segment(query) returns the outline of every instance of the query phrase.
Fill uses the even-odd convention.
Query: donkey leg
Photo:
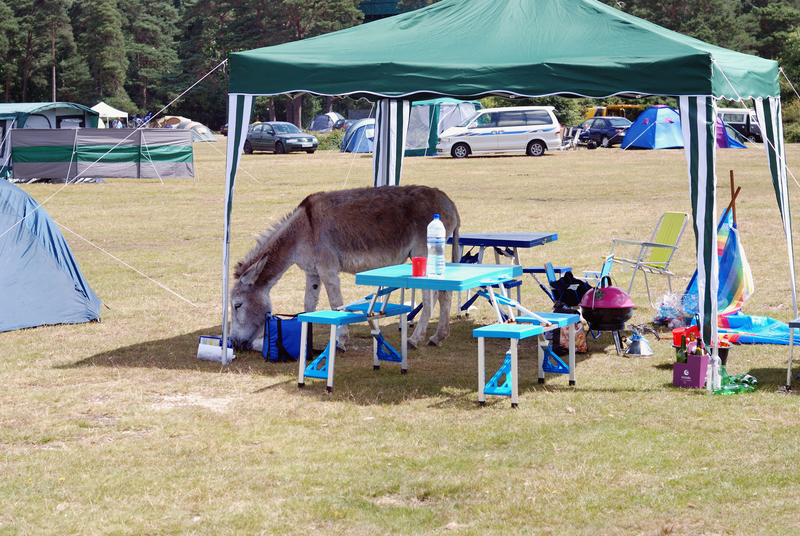
[[[304,312],[311,312],[315,311],[317,306],[321,289],[321,281],[319,275],[316,273],[306,272],[306,281],[304,305]]]
[[[336,309],[344,304],[344,300],[341,292],[340,281],[338,273],[321,273],[320,276],[325,287],[331,309]],[[344,325],[340,330],[337,339],[337,350],[346,351],[346,345],[349,340],[349,333],[348,326]]]
[[[439,310],[440,310],[439,321],[436,333],[428,340],[428,345],[433,346],[441,346],[442,341],[448,337],[450,333],[449,320],[450,322],[450,311],[452,299],[452,292],[443,292],[437,292],[438,296]]]
[[[412,335],[408,340],[408,346],[413,349],[416,349],[422,342],[426,335],[433,305],[432,291],[428,290],[421,290],[423,306],[419,315],[416,327]]]

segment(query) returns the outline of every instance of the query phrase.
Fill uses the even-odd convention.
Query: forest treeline
[[[0,68],[5,102],[69,101],[91,106],[101,101],[133,114],[154,113],[183,94],[166,113],[189,116],[216,129],[226,122],[227,71],[223,63],[231,52],[294,41],[361,24],[364,19],[357,0],[0,0]],[[601,0],[615,8],[679,32],[722,47],[779,61],[791,83],[800,80],[800,0]],[[342,99],[323,99],[306,96],[290,100],[285,97],[259,98],[254,113],[262,119],[286,119],[304,125],[314,114],[331,108],[340,111],[370,105]],[[788,137],[800,136],[800,102],[789,82],[782,78],[781,83]],[[583,100],[550,98],[559,108],[562,121],[568,124],[580,116]],[[401,6],[417,8],[436,0],[401,0]],[[608,43],[610,53],[616,44]]]

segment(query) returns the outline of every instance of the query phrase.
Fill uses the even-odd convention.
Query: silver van
[[[498,152],[510,152],[523,153],[533,156],[541,156],[547,150],[557,150],[561,145],[561,127],[555,116],[553,106],[533,106],[527,107],[492,108],[480,110],[456,126],[448,128],[439,135],[437,146],[437,155],[450,155],[455,158],[464,158],[471,154],[478,154]]]

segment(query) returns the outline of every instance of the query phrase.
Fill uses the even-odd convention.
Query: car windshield
[[[631,121],[625,118],[613,117],[607,119],[612,127],[627,127],[631,125]]]
[[[481,111],[477,111],[466,119],[457,125],[459,127],[466,127],[481,114]]]
[[[275,130],[277,134],[284,134],[303,133],[300,129],[294,125],[289,123],[274,123],[272,125]]]

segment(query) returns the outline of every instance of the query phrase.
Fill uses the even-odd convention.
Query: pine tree
[[[96,100],[103,100],[114,107],[124,107],[129,99],[124,87],[128,63],[122,29],[122,18],[118,9],[116,0],[83,0],[73,5],[71,14],[76,35],[79,35],[78,45],[87,61],[92,81],[92,92]]]
[[[16,29],[18,24],[16,20],[13,12],[4,0],[0,0],[0,79],[6,80],[5,102],[9,102],[10,80],[14,77],[16,70],[15,65],[12,59],[13,57],[12,45],[15,40]]]
[[[177,11],[169,0],[120,0],[119,6],[125,17],[123,29],[126,35],[126,46],[129,63],[126,87],[140,109],[147,110],[154,105],[152,98],[161,86],[164,75],[176,69],[178,65],[175,37],[177,33],[176,24],[178,17]]]

